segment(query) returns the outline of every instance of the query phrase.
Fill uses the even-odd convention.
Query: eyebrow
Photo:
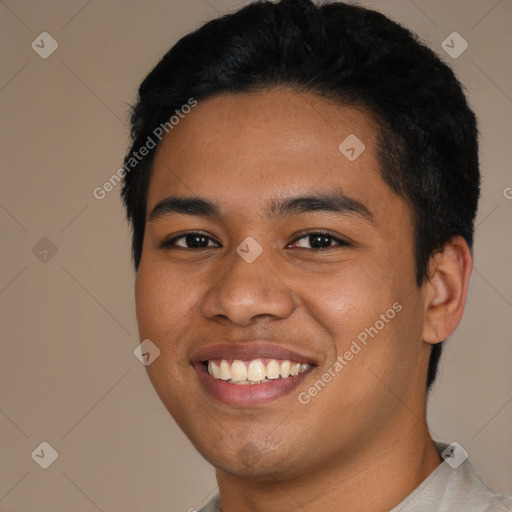
[[[373,220],[372,214],[364,204],[348,196],[340,190],[331,192],[292,197],[281,200],[277,199],[271,200],[264,211],[268,220],[277,221],[288,216],[320,211],[336,213],[342,215],[354,215],[369,221]],[[149,215],[149,221],[152,221],[177,214],[181,214],[204,217],[221,217],[221,206],[216,202],[200,197],[190,197],[170,196],[158,202]]]

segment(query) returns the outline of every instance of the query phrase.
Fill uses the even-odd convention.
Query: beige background
[[[133,274],[129,252],[129,235],[117,188],[100,201],[91,194],[119,168],[128,143],[127,109],[142,78],[176,40],[202,23],[236,6],[234,0],[66,1],[7,0],[0,4],[1,34],[0,100],[3,123],[1,137],[2,185],[0,195],[0,221],[2,236],[0,287],[1,329],[0,383],[0,511],[15,511],[182,511],[201,506],[216,489],[213,470],[199,456],[162,406],[133,350],[139,343],[134,313]],[[455,68],[480,119],[483,192],[477,223],[475,266],[466,313],[461,326],[445,348],[440,377],[430,399],[430,428],[437,439],[460,442],[488,483],[512,493],[512,371],[512,272],[512,206],[511,135],[512,108],[511,41],[512,0],[386,0],[360,2],[378,9],[412,29]],[[43,440],[51,444],[60,456],[47,470],[40,468],[30,456]],[[441,42],[455,30],[469,42],[469,48],[455,60],[441,49]],[[48,31],[60,47],[47,59],[42,59],[30,46],[42,31]],[[32,251],[42,237],[50,239],[58,251],[44,258],[45,243]]]

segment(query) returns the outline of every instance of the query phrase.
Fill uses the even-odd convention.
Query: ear
[[[424,315],[423,339],[426,343],[433,344],[446,340],[455,330],[461,320],[466,300],[469,282],[472,270],[473,262],[472,255],[465,239],[460,236],[453,236],[442,249],[431,256],[429,263],[429,279],[424,284],[424,302],[425,306]]]

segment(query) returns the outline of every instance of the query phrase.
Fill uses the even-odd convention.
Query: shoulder
[[[512,512],[512,497],[487,485],[467,457],[467,453],[458,445],[434,442],[443,461],[413,492],[390,512],[398,512],[428,510],[439,512]]]
[[[461,486],[461,490],[466,492],[467,496],[465,501],[468,511],[489,512],[508,512],[512,511],[512,496],[505,493],[500,490],[492,488],[486,484],[469,460],[465,460],[463,471],[467,473],[466,477],[468,484],[465,486]],[[474,506],[474,508],[469,507]]]

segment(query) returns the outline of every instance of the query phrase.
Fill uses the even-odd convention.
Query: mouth
[[[242,344],[228,344],[218,345],[204,349],[194,356],[193,365],[200,382],[209,394],[225,404],[244,407],[249,407],[265,404],[291,393],[296,387],[314,368],[317,364],[312,359],[275,345],[263,344],[255,345],[248,342]]]
[[[231,384],[244,385],[250,385],[267,383],[279,379],[285,379],[291,376],[293,377],[305,372],[311,368],[311,364],[307,363],[299,363],[288,360],[266,359],[259,358],[247,361],[227,359],[203,361],[206,372],[215,379],[225,381]]]

